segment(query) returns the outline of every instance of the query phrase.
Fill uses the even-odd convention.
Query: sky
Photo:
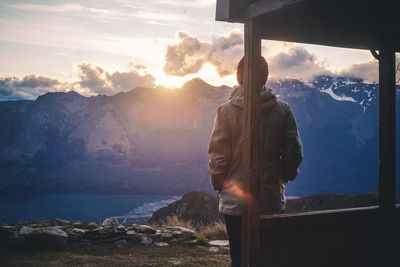
[[[127,91],[139,86],[151,87],[161,85],[172,88],[179,87],[188,80],[198,77],[215,86],[224,84],[231,86],[236,85],[235,70],[238,62],[243,55],[243,25],[215,21],[215,0],[115,0],[111,1],[101,0],[72,1],[52,0],[8,1],[2,0],[0,4],[0,100],[34,99],[38,96],[49,91],[65,91],[74,90],[84,95],[95,95],[99,94],[112,95],[121,91]],[[270,79],[296,78],[307,81],[318,75],[345,75],[361,78],[368,82],[378,81],[378,67],[377,62],[368,51],[263,40],[262,53],[270,64]]]

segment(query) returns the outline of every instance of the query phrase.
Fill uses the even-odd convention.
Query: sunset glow
[[[11,92],[6,96],[1,96],[0,100],[13,99],[33,99],[45,91],[64,90],[75,90],[88,95],[95,95],[99,93],[112,94],[133,89],[137,86],[145,86],[149,87],[161,85],[171,88],[179,87],[191,79],[197,77],[214,86],[227,85],[232,86],[236,84],[235,69],[238,62],[243,55],[243,25],[219,22],[215,21],[215,0],[191,1],[156,0],[142,1],[67,1],[56,0],[46,3],[34,0],[27,0],[18,2],[6,0],[0,3],[0,78],[17,77],[5,90]],[[304,80],[310,79],[316,75],[327,74],[337,75],[348,74],[373,81],[377,80],[377,64],[368,51],[346,49],[263,40],[262,53],[270,63],[270,79],[293,78]],[[13,84],[30,75],[40,80],[55,79],[58,85],[57,89],[36,83],[20,89],[25,93],[16,92]],[[90,64],[92,69],[82,69],[83,64]],[[103,72],[92,71],[99,67]],[[96,73],[102,75],[98,77],[92,75]]]

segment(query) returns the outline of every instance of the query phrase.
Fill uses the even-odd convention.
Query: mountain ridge
[[[225,86],[214,87],[199,79],[193,79],[177,89],[151,88],[138,87],[127,92],[106,96],[102,95],[86,97],[74,92],[45,94],[32,101],[0,102],[0,127],[5,130],[0,133],[0,188],[4,192],[26,190],[53,192],[130,193],[178,194],[194,190],[211,191],[207,170],[207,147],[217,106],[227,101],[233,88]],[[308,83],[292,79],[268,82],[267,86],[273,89],[279,98],[289,103],[294,113],[303,142],[305,160],[300,170],[300,174],[294,183],[289,183],[287,195],[305,195],[323,191],[328,192],[357,193],[376,189],[378,180],[378,119],[377,84],[367,84],[358,79],[321,76]]]

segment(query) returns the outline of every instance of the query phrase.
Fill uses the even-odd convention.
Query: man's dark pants
[[[225,221],[229,240],[230,246],[230,253],[232,261],[232,267],[240,267],[241,242],[241,216],[237,216],[227,215],[225,213]]]
[[[232,261],[232,267],[240,267],[241,242],[241,216],[236,216],[228,215],[224,214],[227,231],[230,245],[230,253]],[[279,211],[279,207],[269,207],[269,210],[264,212],[263,214],[279,214],[285,212],[280,210]]]

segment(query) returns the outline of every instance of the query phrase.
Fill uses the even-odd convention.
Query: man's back
[[[285,205],[284,190],[288,179],[293,179],[297,173],[297,168],[302,159],[301,150],[301,144],[293,116],[288,104],[277,99],[272,90],[263,87],[261,91],[261,123],[260,144],[261,148],[260,155],[260,203],[261,210],[263,214],[284,211]],[[244,196],[241,192],[242,133],[243,115],[243,87],[239,86],[232,94],[229,102],[218,107],[216,119],[209,147],[210,162],[209,168],[214,189],[220,190],[220,199],[219,208],[222,213],[232,215],[241,215],[241,202]],[[295,170],[285,171],[287,164],[295,167]],[[289,153],[291,157],[285,158]]]

